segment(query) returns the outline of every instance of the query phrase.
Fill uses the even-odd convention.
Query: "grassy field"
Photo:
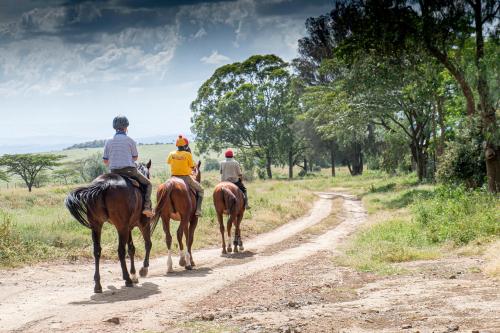
[[[494,274],[500,274],[498,255],[500,228],[500,199],[481,191],[467,191],[459,187],[455,188],[418,183],[415,175],[390,175],[380,172],[367,170],[362,176],[351,177],[345,168],[339,168],[335,178],[328,177],[328,170],[311,175],[307,178],[290,181],[279,179],[286,176],[286,170],[275,169],[275,177],[279,180],[265,181],[258,180],[247,184],[253,209],[246,214],[243,224],[243,236],[247,237],[270,230],[307,212],[315,197],[312,191],[335,189],[357,194],[362,200],[369,214],[369,221],[351,240],[339,262],[355,267],[360,270],[387,273],[397,272],[393,264],[404,261],[436,258],[448,253],[465,254],[486,252],[493,263],[489,269]],[[29,194],[24,188],[0,190],[0,266],[16,266],[48,260],[75,260],[79,258],[90,258],[92,254],[90,231],[77,223],[68,213],[63,204],[66,193],[77,185],[59,186],[40,187]],[[202,173],[202,182],[206,190],[207,198],[204,203],[204,215],[199,224],[195,238],[195,248],[220,245],[220,237],[211,198],[211,192],[219,180],[217,172]],[[169,174],[165,167],[164,158],[173,147],[168,145],[139,146],[141,156],[153,159],[154,187],[168,178]],[[116,258],[116,233],[113,226],[106,224],[103,234],[103,254],[105,258]],[[158,227],[153,238],[153,255],[165,253],[164,234]],[[69,161],[90,155],[101,149],[65,151]],[[137,230],[134,235],[139,256],[144,251],[141,238]]]
[[[445,255],[478,254],[493,252],[492,248],[499,248],[497,243],[500,238],[500,201],[498,197],[481,190],[469,191],[461,187],[437,186],[430,184],[419,184],[415,175],[390,176],[386,174],[368,170],[362,177],[339,176],[333,182],[333,186],[340,187],[361,197],[369,215],[368,223],[357,233],[345,250],[345,255],[339,258],[339,262],[361,270],[382,273],[398,273],[398,268],[393,263],[415,260],[434,259]],[[490,255],[493,265],[490,270],[497,275],[500,266],[498,252],[496,256]]]
[[[16,266],[36,262],[59,259],[73,260],[92,256],[90,231],[79,224],[70,216],[63,203],[68,191],[76,186],[50,186],[33,190],[32,194],[23,189],[13,189],[0,191],[0,266]],[[292,181],[257,181],[247,184],[253,208],[247,212],[242,227],[244,238],[270,230],[307,212],[314,199],[313,189],[325,189],[328,183],[315,178]],[[204,214],[199,223],[195,238],[195,248],[220,245],[220,234],[211,197],[211,193],[219,178],[217,172],[203,173],[203,182],[207,195],[203,208]],[[114,227],[106,223],[102,237],[104,258],[116,258],[117,237]],[[161,228],[157,228],[153,237],[153,255],[165,253],[164,235]],[[135,230],[134,239],[140,256],[143,252],[143,244],[139,231]],[[172,230],[178,226],[174,221]],[[155,183],[161,183],[158,178]]]

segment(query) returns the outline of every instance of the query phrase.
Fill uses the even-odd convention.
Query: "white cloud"
[[[205,56],[200,59],[202,63],[208,64],[212,64],[219,65],[230,62],[231,60],[230,58],[224,55],[218,53],[218,51],[214,50],[209,56]]]
[[[207,32],[206,31],[202,26],[193,36],[192,38],[195,39],[199,39],[207,35]]]

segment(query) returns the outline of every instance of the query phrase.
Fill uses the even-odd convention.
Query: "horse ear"
[[[151,158],[148,163],[146,165],[147,168],[150,169],[152,163],[151,160]]]
[[[201,161],[198,161],[197,166],[198,170],[199,169],[201,165]]]

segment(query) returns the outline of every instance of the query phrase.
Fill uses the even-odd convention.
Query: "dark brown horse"
[[[100,242],[102,226],[107,221],[115,226],[119,237],[118,254],[122,270],[123,278],[127,287],[132,287],[134,283],[138,283],[134,261],[135,248],[133,243],[131,231],[138,226],[144,238],[146,251],[143,266],[139,272],[142,278],[148,274],[150,249],[152,245],[150,235],[150,219],[142,215],[143,205],[143,196],[140,190],[130,181],[117,174],[105,174],[98,177],[88,186],[79,188],[69,193],[65,201],[66,206],[74,218],[83,225],[91,229],[93,242],[95,262],[95,273],[94,278],[95,284],[94,293],[102,293],[102,287],[100,282],[99,263],[101,252]],[[149,179],[150,174],[151,160],[147,165],[141,164],[137,165],[138,170]],[[127,245],[130,259],[130,275],[127,269],[125,258],[125,245]]]
[[[235,226],[235,233],[233,241],[234,248],[234,252],[238,252],[238,246],[240,251],[244,250],[240,232],[240,225],[245,211],[245,207],[243,194],[239,188],[234,184],[230,182],[220,182],[215,188],[213,195],[213,199],[222,238],[222,253],[232,252],[231,243],[231,228],[233,223]],[[229,245],[226,247],[224,232],[224,226],[223,215],[229,215],[229,219],[227,221],[227,229]]]
[[[179,265],[184,267],[190,271],[194,265],[191,249],[194,237],[194,232],[198,222],[198,216],[195,215],[196,207],[196,199],[194,191],[188,188],[185,182],[180,178],[174,176],[164,183],[160,185],[157,191],[157,205],[155,209],[155,216],[153,221],[151,233],[153,232],[160,217],[163,223],[163,227],[166,237],[166,243],[168,251],[167,268],[167,272],[173,272],[172,264],[171,251],[172,237],[170,231],[170,219],[180,221],[177,231],[177,238],[179,246],[180,256]],[[201,180],[200,163],[199,161],[191,176],[199,183]],[[183,239],[183,234],[186,240],[186,249],[184,252]]]

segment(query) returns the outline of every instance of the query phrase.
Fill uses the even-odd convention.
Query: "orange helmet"
[[[225,153],[225,157],[227,158],[231,158],[235,155],[233,155],[233,151],[231,149],[227,149]]]
[[[189,143],[188,139],[184,137],[181,135],[179,135],[177,140],[176,141],[176,146],[178,147],[187,146]]]

